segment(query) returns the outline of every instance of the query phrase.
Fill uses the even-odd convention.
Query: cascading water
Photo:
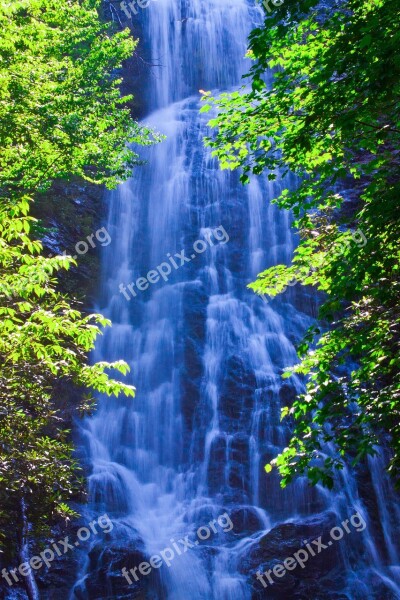
[[[336,525],[358,509],[368,523],[368,528],[336,543],[340,548],[336,558],[341,575],[339,584],[326,583],[326,598],[330,589],[341,590],[335,598],[400,598],[396,580],[395,512],[376,465],[372,464],[370,482],[371,504],[383,523],[378,531],[369,517],[354,482],[348,474],[336,494],[310,488],[301,479],[283,492],[275,475],[267,477],[262,467],[288,440],[288,429],[280,423],[280,409],[302,385],[298,380],[282,385],[281,370],[296,361],[295,344],[313,318],[312,300],[295,288],[268,304],[245,288],[258,272],[275,263],[289,263],[294,245],[288,214],[268,203],[279,191],[279,185],[261,177],[242,187],[236,174],[222,173],[203,145],[207,118],[199,114],[199,89],[225,90],[237,86],[249,66],[244,58],[247,35],[263,15],[259,8],[244,0],[158,0],[139,12],[143,34],[157,68],[147,93],[148,123],[167,136],[166,141],[144,152],[147,164],[137,170],[134,178],[109,195],[108,231],[113,241],[104,251],[103,292],[99,309],[114,322],[96,348],[95,360],[125,359],[131,366],[130,380],[138,387],[135,400],[101,399],[97,414],[85,422],[83,432],[90,468],[90,511],[97,515],[107,511],[115,526],[107,542],[94,540],[70,598],[146,598],[158,600],[249,600],[253,598],[319,598],[319,594],[275,596],[255,581],[254,572],[263,559],[252,565],[247,561],[267,533],[283,523],[315,525],[315,537],[321,535],[315,515],[330,515]],[[137,557],[136,565],[188,535],[195,546],[152,572],[130,587],[121,574],[121,566],[133,567],[132,557]],[[216,526],[208,538],[200,542],[195,531],[227,512],[231,525]],[[163,263],[162,274],[148,276],[154,283],[137,281]],[[92,584],[101,571],[101,591]]]

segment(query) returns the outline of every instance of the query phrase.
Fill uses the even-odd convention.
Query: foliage
[[[266,172],[273,181],[278,170],[295,173],[300,181],[295,190],[285,189],[275,201],[282,208],[293,212],[301,240],[290,266],[278,265],[267,270],[250,286],[256,293],[279,294],[293,278],[305,285],[312,284],[325,295],[320,314],[323,333],[316,327],[309,331],[299,349],[300,363],[290,370],[308,376],[307,390],[291,406],[283,409],[283,416],[294,419],[295,427],[289,446],[271,463],[279,468],[284,486],[297,474],[307,473],[313,483],[320,481],[331,488],[335,473],[349,460],[354,465],[377,450],[377,445],[390,446],[389,472],[398,480],[400,473],[399,315],[397,304],[399,286],[399,216],[396,210],[399,196],[400,90],[400,14],[396,0],[344,0],[327,7],[313,0],[303,0],[278,6],[261,27],[251,33],[248,55],[254,62],[250,72],[251,86],[216,98],[205,98],[204,112],[216,106],[219,114],[209,122],[217,131],[215,137],[207,140],[224,169],[242,168],[242,181],[246,183],[251,175]]]
[[[0,157],[3,195],[29,193],[48,187],[54,179],[80,176],[87,180],[114,186],[132,174],[132,168],[138,161],[137,155],[127,143],[150,143],[152,134],[132,120],[128,109],[123,107],[132,97],[126,96],[121,98],[119,88],[120,80],[114,76],[122,61],[131,55],[136,45],[126,30],[111,36],[108,25],[99,21],[96,10],[100,0],[67,1],[63,0],[17,0],[11,3],[2,0],[0,4],[0,24],[2,31],[0,42],[0,135],[4,148]]]
[[[71,257],[46,258],[41,255],[42,245],[34,236],[35,220],[29,214],[30,202],[56,179],[78,177],[112,187],[132,174],[132,167],[140,161],[128,143],[150,144],[160,137],[135,123],[124,105],[129,98],[121,98],[115,73],[136,46],[125,31],[114,35],[107,24],[100,23],[97,13],[98,0],[16,0],[11,3],[0,0],[0,140],[0,359],[2,366],[0,380],[0,545],[14,551],[23,526],[20,505],[26,506],[26,515],[31,525],[31,535],[44,532],[56,517],[69,518],[74,515],[67,502],[82,486],[69,437],[56,406],[55,391],[60,382],[69,383],[85,391],[96,390],[102,394],[134,396],[134,387],[111,378],[109,370],[125,375],[129,368],[124,362],[88,364],[88,355],[103,327],[110,323],[100,315],[83,315],[75,302],[57,289],[57,273],[74,263]],[[80,408],[85,410],[90,403],[84,397]]]
[[[88,365],[86,358],[100,332],[99,325],[105,326],[110,323],[100,315],[83,315],[71,306],[70,300],[57,291],[54,275],[61,269],[68,268],[73,259],[66,257],[45,258],[40,256],[41,242],[31,240],[30,229],[33,219],[27,215],[29,203],[24,199],[12,208],[2,207],[0,211],[0,263],[2,304],[0,310],[0,355],[2,363],[0,382],[1,411],[0,418],[0,504],[5,515],[0,520],[5,529],[10,526],[9,520],[18,506],[17,500],[22,493],[30,509],[29,515],[36,529],[40,529],[56,514],[68,516],[73,514],[64,502],[79,488],[80,481],[72,476],[76,466],[72,456],[72,448],[66,437],[67,432],[59,429],[60,418],[55,410],[52,392],[55,382],[62,379],[84,388],[92,388],[109,395],[134,395],[134,388],[109,378],[105,369],[115,369],[125,375],[128,367],[123,363]]]

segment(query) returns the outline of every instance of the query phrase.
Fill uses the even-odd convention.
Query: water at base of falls
[[[296,360],[295,345],[315,315],[315,300],[294,288],[275,301],[264,302],[245,287],[258,273],[272,264],[289,263],[294,245],[289,215],[269,203],[287,182],[270,182],[260,176],[243,188],[236,174],[221,172],[203,144],[208,118],[199,114],[199,89],[227,90],[238,86],[249,65],[244,58],[247,34],[262,17],[261,9],[244,0],[159,0],[140,12],[142,34],[158,67],[147,90],[148,123],[168,137],[165,142],[142,153],[148,163],[138,168],[133,179],[108,196],[109,212],[107,228],[113,242],[103,250],[103,287],[98,308],[114,322],[96,348],[94,360],[127,360],[132,370],[129,379],[138,387],[135,400],[102,398],[97,413],[85,422],[81,433],[90,470],[88,516],[108,514],[115,525],[107,538],[92,539],[70,599],[145,598],[152,600],[249,600],[259,598],[376,598],[400,598],[398,556],[394,540],[396,516],[389,489],[374,461],[368,474],[371,512],[350,474],[335,493],[310,488],[302,479],[283,491],[275,474],[267,477],[262,467],[287,443],[289,432],[280,421],[280,410],[302,386],[296,378],[283,385],[281,371]],[[361,532],[353,531],[311,564],[303,586],[287,574],[281,587],[262,587],[255,572],[276,557],[277,563],[358,511],[368,526]],[[156,555],[163,560],[150,567],[124,578],[122,568],[133,569]]]

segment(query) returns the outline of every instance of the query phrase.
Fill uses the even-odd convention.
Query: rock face
[[[333,514],[324,514],[300,523],[289,523],[281,524],[275,527],[252,547],[250,553],[242,558],[241,565],[242,574],[250,575],[253,591],[252,600],[260,600],[267,597],[273,600],[316,600],[320,599],[351,600],[347,597],[335,590],[343,589],[342,563],[339,544],[334,542],[328,547],[329,532],[337,523]],[[308,560],[303,553],[299,556],[304,558],[303,568],[299,565],[279,577],[270,572],[271,584],[267,576],[263,577],[266,587],[257,578],[257,572],[265,573],[272,570],[276,565],[281,564],[287,559],[294,556],[301,549],[305,549],[308,555]],[[318,546],[310,543],[321,536],[322,543],[327,546],[318,553]],[[315,554],[314,558],[307,549],[305,544],[310,544]],[[293,568],[293,562],[288,564]]]
[[[105,547],[100,544],[93,548],[89,555],[90,564],[88,574],[85,578],[80,587],[75,589],[75,596],[77,600],[85,600],[89,597],[92,599],[105,600],[118,598],[120,600],[141,600],[146,598],[146,577],[142,577],[136,582],[134,577],[129,574],[129,570],[135,567],[147,559],[138,549],[125,544],[113,545]],[[122,574],[122,569],[126,567],[131,583]]]
[[[323,513],[299,523],[287,523],[278,525],[254,544],[249,553],[241,558],[241,572],[250,578],[253,591],[251,600],[362,600],[366,594],[356,586],[351,587],[346,576],[348,567],[347,560],[352,566],[361,563],[364,551],[360,537],[353,537],[352,544],[345,550],[339,541],[333,541],[330,532],[332,528],[338,526],[337,517],[332,513]],[[377,575],[371,579],[373,596],[377,600],[397,600],[397,596],[384,585],[380,577]],[[294,567],[293,560],[288,566],[292,568],[284,573],[284,560],[294,558],[298,565]],[[300,550],[305,550],[307,556],[300,554],[301,565],[295,556]],[[320,545],[312,542],[320,538]],[[258,573],[263,575],[264,586]],[[274,567],[280,577],[276,576],[273,571]],[[309,550],[310,546],[315,555],[314,557]],[[281,570],[277,565],[283,565]]]
[[[38,197],[32,207],[32,213],[39,221],[40,226],[46,228],[41,237],[45,253],[55,255],[64,253],[76,257],[77,265],[71,267],[69,271],[60,271],[57,276],[60,282],[62,290],[84,301],[84,306],[89,308],[98,290],[100,269],[100,258],[102,246],[109,243],[106,231],[100,230],[104,224],[106,213],[106,208],[103,202],[104,188],[79,179],[74,179],[70,182],[56,181],[50,189]]]
[[[230,427],[232,430],[232,424],[236,431],[245,431],[249,430],[254,400],[254,391],[257,386],[255,375],[252,370],[248,367],[240,356],[232,355],[227,361],[224,373],[224,380],[219,403],[219,409],[222,426]]]
[[[108,541],[103,535],[88,553],[83,544],[81,549],[71,549],[63,555],[55,557],[49,569],[43,567],[35,573],[41,600],[57,600],[69,598],[72,589],[76,583],[83,565],[88,560],[87,574],[75,587],[75,600],[117,600],[147,600],[146,590],[150,577],[139,577],[137,582],[131,574],[129,582],[123,575],[121,570],[125,567],[128,571],[146,560],[146,556],[139,549],[141,545],[139,540],[134,544],[123,541]],[[0,580],[0,597],[9,600],[28,600],[22,584],[22,576],[19,576],[20,582],[11,588]],[[80,520],[79,525],[75,522],[74,526],[68,530],[70,543],[77,538],[76,533],[80,527],[87,524],[84,520]],[[54,531],[54,539],[62,540],[66,532],[58,529]],[[0,563],[0,569],[4,566]]]

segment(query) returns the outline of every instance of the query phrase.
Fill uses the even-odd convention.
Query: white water
[[[310,488],[301,480],[283,492],[276,477],[264,475],[263,466],[288,440],[288,429],[279,422],[283,368],[297,361],[294,345],[311,321],[310,302],[296,290],[268,305],[245,288],[261,270],[275,263],[289,262],[294,246],[288,214],[268,204],[282,185],[258,178],[245,188],[239,184],[237,174],[222,173],[203,145],[207,118],[199,115],[200,101],[199,89],[223,90],[237,87],[250,65],[244,59],[247,35],[262,12],[246,0],[156,0],[140,13],[145,41],[150,48],[152,62],[163,65],[153,70],[147,95],[148,116],[144,121],[168,136],[165,142],[146,151],[147,165],[138,169],[134,178],[109,195],[108,231],[113,242],[103,250],[103,293],[98,308],[114,321],[95,350],[94,360],[125,359],[133,369],[129,378],[139,390],[134,400],[102,398],[96,415],[86,421],[82,434],[86,444],[90,474],[90,510],[95,514],[108,513],[115,523],[114,540],[134,541],[147,557],[158,554],[175,539],[189,535],[194,539],[197,528],[225,512],[249,515],[242,528],[216,534],[152,574],[146,598],[173,600],[251,600],[249,579],[239,572],[242,560],[260,537],[279,522],[301,521],[314,512],[333,511],[339,523],[359,509],[367,516],[354,483],[348,475],[336,495]],[[349,557],[350,539],[340,541],[343,564],[347,570],[347,598],[378,598],[365,578],[374,573],[400,598],[393,567],[399,560],[384,496],[379,487],[385,485],[375,468],[373,484],[390,559],[381,560],[371,528],[359,535],[365,549],[363,559],[354,565]],[[127,300],[119,290],[120,283],[127,285],[184,249],[191,256],[194,242],[222,224],[230,240],[210,247],[159,282]],[[90,571],[87,561],[79,577],[79,598],[98,598],[83,590]],[[294,380],[291,385],[299,390],[302,384]],[[258,525],[250,532],[249,520]]]

